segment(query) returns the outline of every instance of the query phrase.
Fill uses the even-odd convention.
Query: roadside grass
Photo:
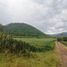
[[[0,67],[57,67],[55,66],[59,63],[59,59],[55,52],[56,51],[49,51],[47,52],[43,53],[45,52],[33,54],[36,55],[35,58],[26,58],[22,57],[10,56],[5,56],[1,54],[0,57]]]

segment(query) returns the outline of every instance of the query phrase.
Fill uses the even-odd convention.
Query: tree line
[[[67,41],[67,37],[60,37],[56,39],[59,41]]]

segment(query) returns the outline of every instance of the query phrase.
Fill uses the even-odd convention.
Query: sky
[[[34,26],[39,29],[45,33],[50,34],[54,34],[58,33],[65,32],[67,31],[67,0],[0,0],[0,24],[4,24],[5,25],[6,24],[19,22],[20,23],[26,23]]]

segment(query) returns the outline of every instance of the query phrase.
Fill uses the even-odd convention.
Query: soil
[[[62,61],[62,63],[60,65],[59,63],[57,67],[67,67],[67,47],[63,44],[59,42],[56,42],[56,47],[58,51],[58,53]]]

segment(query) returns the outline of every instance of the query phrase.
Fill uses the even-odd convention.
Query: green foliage
[[[66,41],[67,41],[67,37],[63,37],[63,40]]]
[[[24,41],[32,45],[32,49],[34,49],[33,52],[43,52],[53,50],[55,46],[55,42],[54,44],[55,40],[54,38],[13,38],[19,41],[22,40],[20,41]],[[33,47],[34,46],[36,47]]]
[[[25,42],[19,41],[12,39],[12,36],[11,36],[1,33],[0,36],[0,52],[3,53],[7,54],[10,53],[18,55],[23,55],[21,54],[29,56],[31,51],[32,51],[36,48],[30,45],[30,44]]]
[[[61,41],[67,41],[67,37],[60,37],[56,40]]]
[[[10,53],[18,55],[30,56],[30,53],[33,52],[40,52],[52,50],[54,46],[54,44],[51,44],[55,41],[52,42],[52,41],[47,42],[46,45],[44,45],[40,47],[33,46],[36,44],[34,42],[34,45],[30,45],[32,44],[24,41],[20,41],[19,39],[19,41],[12,38],[13,37],[3,33],[0,34],[0,52],[2,53],[6,53],[6,54]]]
[[[12,35],[15,36],[31,36],[34,37],[32,36],[38,37],[43,36],[41,37],[45,36],[45,34],[34,27],[24,23],[12,23],[6,26],[5,27],[5,32],[7,32],[7,33]]]
[[[59,60],[55,51],[53,50],[55,46],[54,41],[54,39],[50,38],[49,39],[47,38],[48,39],[44,38],[39,38],[41,39],[37,38],[22,38],[16,39],[14,38],[13,40],[12,36],[6,35],[8,34],[0,33],[0,67],[45,67],[43,66],[48,67],[56,67],[56,64],[59,63]],[[18,57],[19,56],[21,57]],[[32,56],[34,57],[31,57]]]
[[[66,47],[67,45],[67,37],[59,37],[57,40],[64,44]]]
[[[0,23],[0,32],[3,32],[4,28]]]
[[[61,37],[57,38],[57,41],[62,41],[62,39],[64,38]]]
[[[55,46],[55,42],[53,41],[48,42],[45,46],[45,50],[48,51],[46,50],[50,51],[48,50],[53,50]]]

